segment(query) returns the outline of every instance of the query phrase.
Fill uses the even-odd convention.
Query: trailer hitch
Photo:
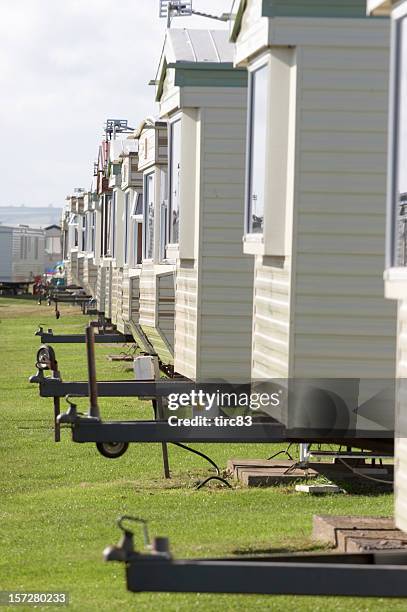
[[[123,527],[123,521],[132,520],[143,525],[146,534],[146,524],[144,520],[126,516],[117,522],[123,534],[117,546],[106,547],[103,554],[105,560],[125,563],[127,587],[130,592],[163,592],[291,595],[382,597],[407,597],[407,551],[387,551],[352,553],[296,553],[248,557],[172,559],[168,538],[155,538],[151,545],[145,537],[145,550],[139,553],[134,547],[134,534],[129,528]]]
[[[151,543],[150,540],[146,519],[125,515],[118,518],[117,525],[123,534],[117,545],[108,546],[103,552],[103,557],[105,561],[115,561],[129,563],[133,558],[143,559],[147,562],[158,558],[171,560],[169,549],[169,542],[167,537],[155,537]],[[145,553],[140,553],[135,550],[134,545],[134,532],[127,528],[122,524],[126,521],[131,521],[140,525],[142,530],[144,542]]]

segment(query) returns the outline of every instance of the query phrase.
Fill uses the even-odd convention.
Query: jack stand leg
[[[171,479],[170,473],[168,451],[168,447],[166,442],[161,442],[162,449],[162,453],[164,473],[164,477],[167,479]],[[156,420],[163,418],[162,402],[161,398],[154,400],[152,400],[153,408]]]
[[[60,398],[58,397],[54,397],[53,401],[54,405],[54,441],[56,442],[60,442],[60,425],[57,420],[57,418],[60,413]]]
[[[309,444],[301,443],[299,446],[299,461],[300,465],[305,465],[308,463],[309,459]]]

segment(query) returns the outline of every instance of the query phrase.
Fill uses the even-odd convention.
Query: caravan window
[[[129,240],[130,244],[129,263],[130,267],[134,268],[134,267],[142,262],[142,248],[143,238],[142,234],[143,214],[143,205],[142,194],[136,192],[134,195],[130,219],[130,230],[129,234],[130,236]]]
[[[105,199],[103,209],[103,225],[104,229],[103,238],[103,256],[112,256],[112,245],[111,241],[112,237],[112,200],[111,196],[105,196]]]
[[[154,171],[144,176],[144,250],[143,254],[145,259],[152,259],[154,255],[154,220],[155,216],[154,211],[154,202],[155,180]]]
[[[75,213],[71,213],[68,224],[69,238],[69,248],[77,247],[78,245],[78,217]]]
[[[86,214],[82,215],[81,235],[81,246],[80,250],[83,251],[87,250],[86,249],[87,231],[87,223]]]
[[[396,22],[395,35],[396,51],[396,64],[393,76],[396,86],[396,90],[394,114],[394,141],[393,154],[394,158],[391,167],[394,174],[392,184],[391,197],[391,222],[393,238],[392,243],[392,265],[403,267],[407,266],[407,15]]]
[[[247,220],[246,233],[262,233],[264,221],[266,161],[267,86],[267,75],[268,67],[264,65],[251,73],[249,81],[249,131],[247,160],[248,166],[247,178],[248,182]]]
[[[168,240],[167,241],[168,233],[168,185],[167,170],[163,168],[160,172],[160,262],[166,258],[166,247]]]
[[[169,242],[176,245],[179,241],[179,219],[180,197],[180,190],[181,136],[181,118],[170,125],[170,157],[169,161],[170,173],[170,195],[169,218]]]
[[[116,192],[113,192],[112,201],[111,221],[110,244],[110,253],[112,257],[115,257],[116,243],[116,222],[117,200],[117,196]]]
[[[124,247],[123,258],[124,264],[128,264],[128,252],[129,248],[128,244],[129,240],[130,212],[130,192],[126,192],[125,197],[124,225]]]
[[[90,252],[94,252],[95,248],[95,241],[96,211],[91,211],[89,217],[89,250]]]

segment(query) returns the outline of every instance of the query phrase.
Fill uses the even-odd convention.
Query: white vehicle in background
[[[31,228],[25,225],[13,226],[8,226],[0,225],[0,293],[9,292],[16,294],[22,291],[28,291],[29,285],[33,283],[36,276],[41,276],[44,272],[46,264],[45,255],[45,230],[40,228]]]

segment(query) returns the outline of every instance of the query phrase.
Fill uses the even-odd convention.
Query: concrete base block
[[[337,485],[333,484],[297,484],[294,489],[299,492],[311,494],[325,494],[340,493],[343,491]]]

